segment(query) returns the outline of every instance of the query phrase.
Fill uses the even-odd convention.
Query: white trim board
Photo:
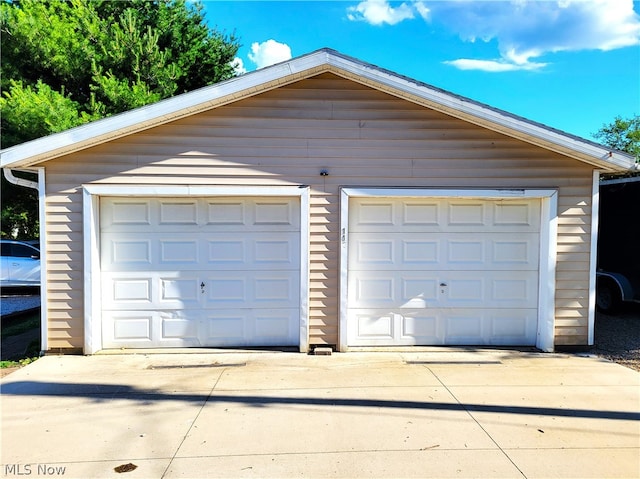
[[[589,287],[588,310],[588,343],[589,347],[595,343],[595,330],[596,288],[597,284],[596,277],[598,249],[598,238],[600,207],[599,198],[600,184],[600,171],[593,171],[592,190],[591,236],[590,262],[589,269]]]
[[[348,280],[348,251],[349,199],[353,197],[441,198],[472,198],[476,199],[537,198],[541,199],[541,218],[538,307],[538,325],[536,347],[548,353],[554,351],[555,324],[555,284],[557,251],[556,247],[557,229],[557,191],[552,189],[516,189],[512,190],[500,189],[493,190],[435,189],[369,188],[343,188],[341,192],[340,207],[340,288],[339,351],[345,351],[349,349],[347,342]]]
[[[201,186],[195,187],[159,186],[83,185],[83,219],[84,255],[84,354],[93,354],[102,349],[102,312],[101,298],[99,200],[101,196],[152,197],[272,197],[279,196],[298,197],[300,201],[300,317],[299,330],[299,352],[307,352],[309,348],[309,194],[309,188],[300,186],[270,187],[266,186],[247,187]]]
[[[47,263],[48,259],[47,247],[46,218],[46,176],[44,167],[37,168],[38,180],[38,205],[39,227],[40,251],[40,263],[41,267],[40,274],[40,300],[41,340],[40,351],[48,351],[48,290],[47,286],[48,282],[48,267]]]

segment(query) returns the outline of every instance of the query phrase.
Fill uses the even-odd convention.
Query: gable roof
[[[139,108],[5,149],[0,152],[0,166],[10,168],[28,168],[42,162],[208,110],[310,77],[328,72],[446,114],[506,135],[579,160],[609,172],[632,170],[636,164],[632,156],[529,120],[366,63],[326,48],[290,60]]]

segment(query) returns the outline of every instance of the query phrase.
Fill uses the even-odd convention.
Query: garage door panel
[[[439,298],[438,306],[451,308],[464,307],[491,308],[536,308],[538,301],[538,276],[536,271],[513,272],[509,271],[450,271],[440,277],[438,286]]]
[[[535,343],[526,342],[528,338],[536,337],[537,329],[537,311],[533,309],[527,310],[493,311],[491,315],[491,327],[490,336],[496,339],[494,344],[501,345],[507,345],[511,344],[520,345],[532,345]]]
[[[147,311],[130,314],[118,314],[112,315],[113,319],[113,327],[110,332],[113,340],[144,341],[150,342],[152,339],[153,312]]]
[[[240,238],[235,233],[221,233],[216,235],[216,239],[208,239],[206,249],[206,264],[208,268],[219,270],[233,270],[249,268],[253,270],[297,270],[300,256],[300,247],[298,235],[294,233],[280,233],[273,237],[269,237],[264,234],[247,234]]]
[[[207,344],[217,344],[222,346],[233,345],[243,345],[245,342],[245,328],[247,328],[248,319],[247,317],[248,311],[238,310],[221,310],[214,314],[210,313],[206,316],[205,325],[205,334],[204,339]]]
[[[349,216],[349,229],[353,232],[372,232],[393,231],[400,227],[407,231],[417,230],[422,231],[429,228],[439,229],[442,215],[442,204],[437,201],[427,202],[423,201],[419,202],[407,199],[377,198],[356,199],[358,207]]]
[[[116,271],[137,271],[148,269],[153,265],[154,270],[179,271],[208,269],[225,270],[245,269],[282,270],[299,270],[300,247],[298,234],[293,232],[269,233],[248,233],[240,236],[236,233],[217,233],[213,239],[211,233],[194,232],[189,234],[190,238],[186,240],[183,233],[149,233],[141,240],[140,233],[105,233],[102,237],[101,267],[103,272]]]
[[[354,270],[472,270],[537,270],[539,262],[539,239],[535,233],[511,233],[503,237],[494,233],[397,233],[386,232],[373,234],[369,233],[350,233],[350,242],[349,269]]]
[[[281,309],[267,310],[257,309],[253,311],[255,319],[255,335],[265,341],[265,345],[290,345],[297,344],[297,331],[291,326],[296,324],[295,318],[299,311],[290,308],[286,309]]]
[[[149,267],[152,263],[152,242],[148,239],[143,239],[138,236],[119,236],[115,234],[106,236],[102,239],[102,247],[101,264],[105,266],[104,270],[109,271],[127,269],[135,270],[141,268]]]
[[[150,199],[140,199],[114,198],[100,200],[100,220],[101,228],[113,231],[124,231],[147,226],[150,226],[152,221],[151,216],[152,207]]]
[[[171,347],[198,346],[202,344],[197,336],[197,326],[200,320],[192,313],[186,314],[181,311],[140,310],[142,311],[103,311],[103,348],[114,348],[124,346],[134,348]]]
[[[120,274],[114,273],[102,274],[102,307],[107,310],[119,308],[120,306],[125,305],[129,308],[138,309],[150,309],[157,300],[157,294],[154,295],[154,279],[148,275],[136,273]]]
[[[169,277],[162,275],[158,275],[159,287],[160,291],[159,298],[159,307],[163,309],[172,306],[178,309],[183,309],[187,307],[196,307],[200,302],[201,289],[199,286],[199,278],[195,276],[190,276]]]
[[[400,309],[393,311],[386,309],[351,309],[349,313],[348,330],[351,346],[422,345],[505,345],[530,346],[535,345],[537,322],[537,313],[535,309],[526,309],[505,311],[501,309],[447,309],[438,308],[429,310],[419,309]]]
[[[199,218],[198,210],[199,202],[193,199],[183,199],[181,200],[176,199],[172,200],[159,200],[158,203],[159,210],[158,225],[179,225],[183,226],[192,225],[197,225]]]
[[[417,310],[419,311],[403,311],[399,316],[400,335],[399,338],[404,344],[442,344],[443,342],[441,331],[441,327],[442,320],[437,312],[433,311]]]
[[[450,313],[444,326],[445,334],[444,340],[446,344],[455,345],[495,345],[534,346],[537,328],[537,311],[533,309],[515,309],[508,311],[497,309],[485,309],[483,310],[457,310]]]
[[[224,347],[225,346],[292,346],[298,344],[296,326],[299,312],[297,308],[283,308],[267,311],[248,309],[239,310],[235,309],[209,311],[205,312],[205,323],[203,341],[207,344]]]
[[[152,291],[152,278],[142,278],[111,277],[105,282],[110,293],[108,297],[111,303],[116,303],[121,304],[125,302],[130,303],[130,302],[150,304],[153,302]]]
[[[197,276],[197,272],[150,272],[103,273],[103,308],[109,310],[131,309],[135,310],[155,308],[164,309],[202,309],[222,307],[253,308],[273,308],[286,307],[299,301],[299,273],[294,271],[244,271],[208,273],[206,277]]]
[[[366,307],[372,307],[376,308],[385,307],[395,308],[402,307],[433,307],[439,299],[438,290],[438,280],[437,273],[433,273],[430,277],[427,273],[419,272],[411,272],[383,271],[374,273],[367,271],[353,271],[350,276],[349,282],[350,286],[348,299],[350,306],[355,308]]]
[[[401,310],[391,311],[387,309],[351,309],[349,320],[349,329],[350,345],[355,346],[418,345],[433,345],[444,344],[443,333],[444,324],[441,310]]]
[[[102,288],[103,294],[102,298],[103,308],[107,310],[144,309],[182,309],[198,307],[201,301],[200,277],[188,273],[148,271],[149,272],[136,272],[106,273],[102,275]]]
[[[298,211],[298,200],[290,198],[267,198],[263,199],[206,199],[206,224],[215,226],[217,231],[255,232],[272,231],[300,231],[300,221]]]
[[[297,198],[243,198],[227,198],[102,198],[100,204],[100,217],[101,229],[113,232],[135,232],[156,231],[159,226],[166,232],[182,232],[185,226],[212,226],[217,231],[239,232],[300,231],[299,202]]]
[[[525,200],[488,200],[462,199],[418,200],[410,198],[360,198],[351,200],[352,207],[349,217],[349,232],[396,232],[400,230],[404,232],[466,232],[471,228],[479,232],[507,232],[511,231],[526,232],[536,232],[540,230],[541,211],[538,203]]]
[[[531,308],[537,305],[538,294],[537,273],[533,271],[520,272],[498,271],[451,271],[447,272],[389,271],[351,271],[349,277],[348,300],[350,307],[357,308],[373,307],[404,308],[470,307],[490,308],[495,307]]]
[[[208,240],[208,252],[207,265],[216,269],[242,269],[249,266],[253,269],[295,269],[299,258],[299,243],[294,233],[287,236],[270,239],[259,236],[248,236],[240,238],[233,234],[227,235],[221,234],[214,240]]]
[[[369,345],[387,344],[394,339],[394,335],[395,317],[394,313],[387,310],[382,311],[365,309],[362,310],[354,309],[350,311],[349,324],[349,336],[354,339],[352,345],[371,344]]]
[[[245,197],[217,198],[101,198],[101,280],[103,319],[103,347],[147,348],[151,347],[297,345],[299,341],[300,307],[300,198],[251,198]]]
[[[541,207],[540,200],[514,199],[497,200],[478,198],[433,198],[369,197],[349,199],[348,275],[347,288],[347,344],[354,345],[471,344],[532,345],[536,343],[537,321]]]
[[[483,320],[484,312],[479,312],[475,311],[458,311],[449,313],[444,327],[445,337],[445,343],[453,345],[470,345],[483,344]]]
[[[489,210],[487,206],[486,202],[476,201],[466,201],[460,202],[450,201],[445,207],[445,226],[450,227],[457,226],[472,227],[476,228],[479,227],[482,229],[486,225],[490,224]]]
[[[192,317],[162,317],[161,313],[161,341],[184,341],[191,342],[192,345],[199,345],[200,343],[198,337],[199,325],[199,321]]]
[[[159,256],[156,265],[164,265],[169,268],[174,268],[177,266],[183,269],[189,266],[197,267],[199,260],[199,256],[200,242],[196,239],[187,240],[177,235],[173,239],[164,237],[158,239]]]
[[[238,271],[234,272],[223,272],[209,273],[208,277],[203,280],[205,284],[205,301],[202,308],[234,307],[241,308],[280,308],[288,306],[299,301],[299,281],[297,272],[279,271],[265,271],[249,272]]]

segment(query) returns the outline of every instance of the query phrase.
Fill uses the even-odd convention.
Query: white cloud
[[[289,46],[271,39],[261,43],[255,42],[251,45],[251,51],[248,55],[248,58],[254,63],[255,63],[258,69],[284,61],[288,60],[292,58],[291,50]]]
[[[633,11],[633,0],[582,0],[542,1],[519,0],[511,2],[474,2],[470,1],[442,2],[433,5],[432,14],[435,21],[439,21],[458,33],[462,39],[472,42],[497,40],[501,60],[478,60],[462,59],[446,62],[458,68],[491,71],[529,70],[540,68],[546,64],[531,61],[547,53],[566,51],[597,50],[605,51],[640,44],[640,16]]]
[[[350,20],[367,22],[373,25],[395,24],[418,17],[441,25],[456,33],[464,40],[470,42],[497,42],[499,58],[486,60],[465,58],[444,62],[458,68],[500,72],[519,70],[533,70],[541,68],[547,64],[534,60],[546,54],[565,51],[598,50],[606,51],[640,44],[640,16],[633,10],[633,0],[536,0],[482,1],[472,0],[391,2],[387,0],[362,0],[358,5],[347,8],[347,15]]]
[[[451,61],[446,61],[443,63],[451,65],[461,70],[480,70],[490,72],[502,72],[520,70],[534,70],[542,68],[548,64],[542,63],[528,62],[519,64],[507,62],[503,60],[487,60],[465,59],[458,59]]]
[[[244,61],[239,57],[235,57],[231,62],[231,66],[232,66],[236,75],[241,75],[248,72],[244,66]]]
[[[416,13],[420,16],[426,19],[430,13],[423,1],[403,3],[394,8],[387,0],[363,0],[356,6],[347,8],[347,16],[349,20],[356,21],[364,21],[373,25],[381,25],[385,23],[390,25],[394,25],[408,19],[413,19]]]

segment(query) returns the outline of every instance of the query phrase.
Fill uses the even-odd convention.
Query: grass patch
[[[40,329],[40,314],[39,310],[34,310],[20,315],[7,318],[2,318],[0,333],[2,340],[2,354],[0,358],[0,369],[19,367],[27,365],[39,358],[41,346],[38,332]],[[29,332],[33,333],[14,339],[11,338]],[[38,338],[33,340],[34,335]]]
[[[39,310],[17,317],[3,320],[3,323],[1,329],[1,334],[3,338],[5,338],[23,333],[32,329],[40,327],[40,312]]]
[[[29,357],[14,361],[12,360],[4,360],[0,361],[0,369],[25,366],[37,360],[39,358],[37,357]]]

